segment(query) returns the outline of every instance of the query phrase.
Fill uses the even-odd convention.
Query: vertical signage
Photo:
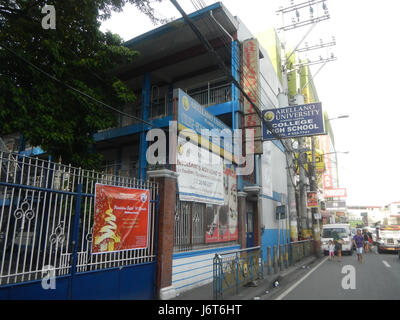
[[[244,41],[243,46],[243,88],[245,92],[256,106],[260,106],[260,92],[259,69],[259,47],[257,39],[251,39]],[[245,97],[244,102],[244,123],[243,128],[254,129],[254,154],[263,154],[262,143],[261,120],[253,106]]]

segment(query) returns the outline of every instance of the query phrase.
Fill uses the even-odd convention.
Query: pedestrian
[[[364,238],[362,234],[360,228],[359,230],[358,228],[357,233],[353,238],[353,242],[356,248],[357,252],[358,262],[362,263],[363,257]]]
[[[369,247],[368,234],[366,229],[364,229],[362,234],[364,242],[364,248],[366,253],[370,252],[369,251]]]
[[[334,258],[335,245],[334,244],[332,241],[333,240],[329,240],[328,244],[329,256],[329,260],[333,260]]]
[[[333,236],[335,245],[335,249],[338,257],[338,261],[341,262],[342,254],[342,245],[343,241],[339,235],[338,232],[334,232]]]

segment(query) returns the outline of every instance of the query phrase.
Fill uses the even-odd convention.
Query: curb
[[[304,266],[308,266],[312,264],[320,258],[312,256],[304,259],[305,260],[300,261],[286,269],[275,274],[269,275],[264,275],[264,279],[258,281],[257,287],[246,287],[242,288],[242,293],[235,295],[227,297],[222,300],[257,300],[256,297],[260,298],[261,297],[266,295],[266,291],[270,291],[273,290],[273,285],[275,281],[281,282],[285,278],[289,276]]]

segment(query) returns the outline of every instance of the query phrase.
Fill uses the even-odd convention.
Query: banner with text
[[[179,199],[182,201],[194,201],[211,204],[224,205],[224,190],[223,161],[219,156],[203,148],[197,146],[180,137],[178,139],[176,171],[178,175],[178,180]]]
[[[232,165],[230,166],[224,166],[224,205],[220,206],[214,205],[207,205],[206,210],[206,243],[229,241],[238,240],[238,211],[237,188],[237,179],[235,169]]]
[[[96,253],[113,252],[122,250],[146,248],[148,245],[149,211],[150,197],[149,190],[120,187],[98,184],[96,184],[95,189],[94,220],[93,230],[92,253]]]

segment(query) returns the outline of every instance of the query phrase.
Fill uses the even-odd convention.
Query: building
[[[400,202],[392,202],[387,205],[383,207],[384,216],[385,216],[384,220],[384,224],[393,225],[400,225]]]

